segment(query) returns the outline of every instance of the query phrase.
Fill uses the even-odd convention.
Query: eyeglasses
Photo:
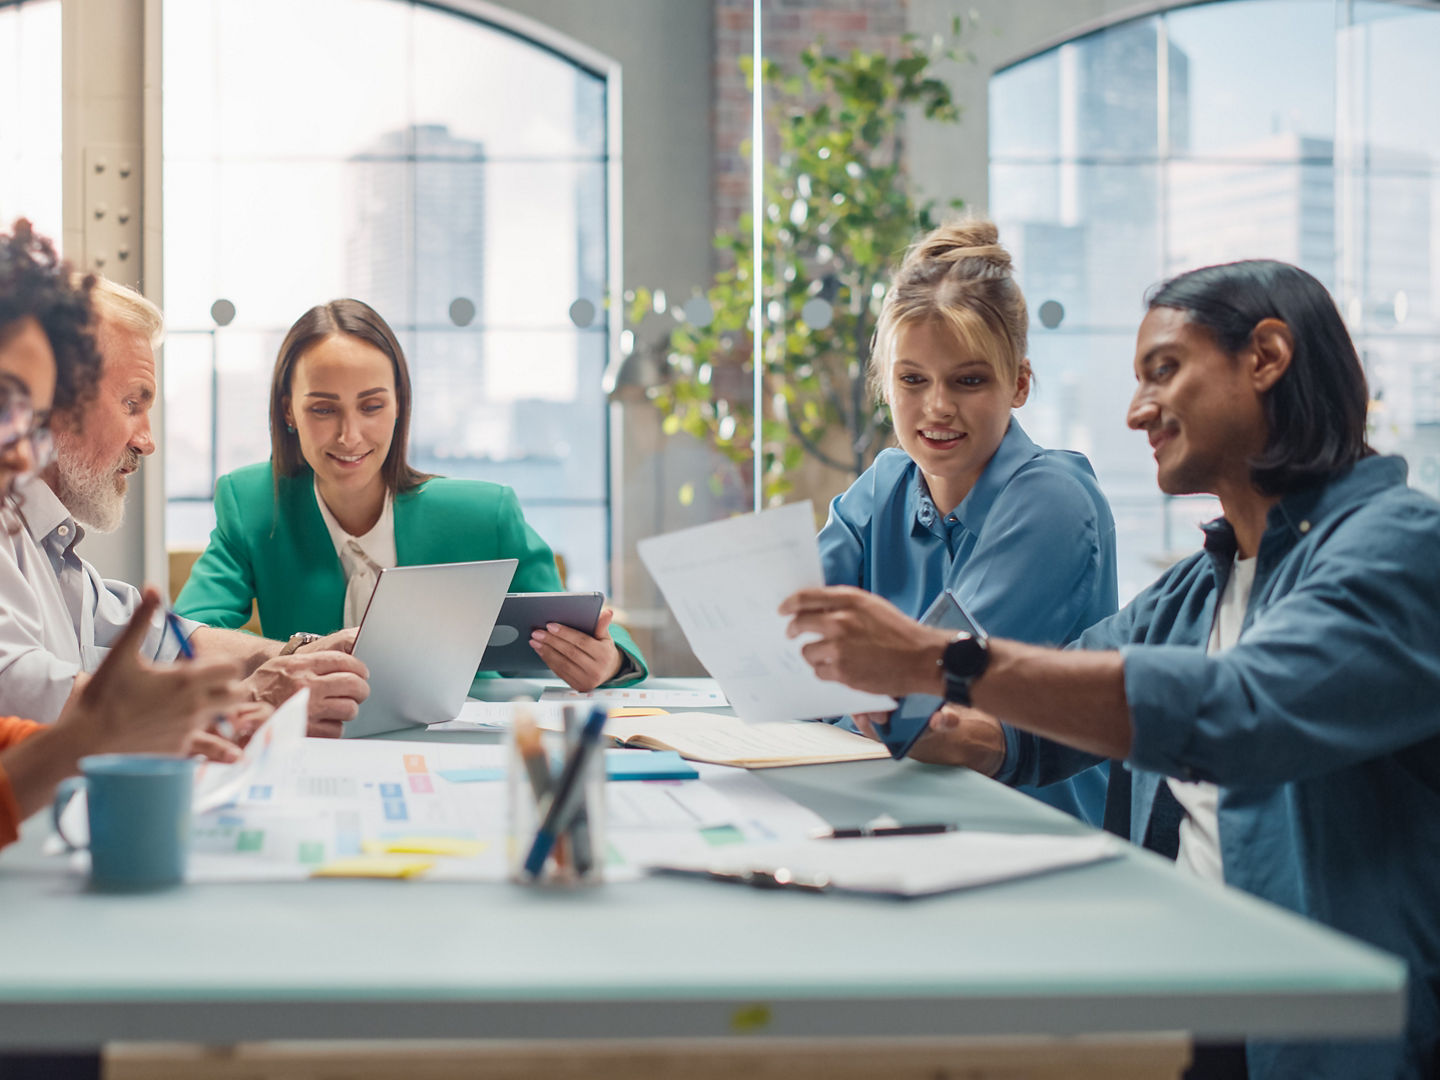
[[[11,378],[0,378],[0,455],[10,454],[24,439],[29,441],[34,472],[43,469],[54,459],[54,445],[47,419],[37,420],[29,394],[23,386]]]

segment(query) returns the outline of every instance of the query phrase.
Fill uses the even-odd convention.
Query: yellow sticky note
[[[631,718],[669,714],[667,709],[653,707],[621,707],[609,709],[608,715],[613,718]]]
[[[757,1003],[739,1007],[731,1015],[730,1027],[733,1032],[739,1034],[766,1030],[771,1025],[773,1017],[771,1007],[767,1004]]]
[[[396,879],[413,877],[423,873],[434,865],[433,859],[412,856],[379,854],[349,857],[331,860],[312,871],[313,877],[379,878]]]
[[[369,855],[406,854],[419,855],[470,857],[478,856],[488,849],[489,842],[451,837],[435,837],[411,836],[384,840],[367,840],[362,843],[363,850]]]

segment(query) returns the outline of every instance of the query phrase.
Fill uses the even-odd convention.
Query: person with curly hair
[[[16,483],[23,525],[0,542],[9,557],[0,558],[0,698],[9,708],[46,723],[57,718],[77,687],[77,675],[93,672],[123,634],[142,602],[141,591],[125,581],[104,578],[79,550],[87,530],[109,532],[120,525],[131,478],[155,447],[149,414],[159,394],[156,348],[163,335],[163,316],[156,306],[135,290],[97,276],[89,286],[93,336],[101,368],[92,389],[53,409],[54,461]],[[255,722],[302,687],[310,688],[311,734],[336,735],[368,694],[367,669],[349,653],[354,631],[329,636],[291,655],[280,655],[283,646],[244,633],[180,619],[180,631],[195,652],[239,661],[247,691],[257,706],[249,719]],[[138,651],[150,661],[167,662],[177,658],[181,643],[162,618],[153,616]],[[243,737],[251,728],[241,721],[236,730]],[[70,283],[82,291],[86,281],[76,278]]]
[[[138,655],[138,648],[159,605],[158,593],[150,588],[94,675],[80,678],[53,725],[46,725],[12,716],[0,716],[0,848],[16,839],[18,822],[48,804],[59,781],[76,773],[81,756],[95,753],[145,751],[180,753],[197,748],[194,739],[201,738],[217,756],[234,757],[235,748],[202,735],[200,729],[216,714],[243,699],[238,666],[223,660],[208,660],[156,669]],[[37,236],[23,218],[6,234],[0,232],[0,497],[11,500],[16,479],[44,467],[52,448],[47,429],[51,409],[63,402],[70,407],[94,392],[101,366],[91,333],[90,279],[72,286],[69,271],[48,240]]]
[[[0,328],[0,337],[20,328],[27,318],[36,321],[54,355],[55,368],[54,409],[71,409],[83,404],[93,393],[100,377],[101,361],[94,341],[90,295],[96,278],[88,274],[72,285],[69,267],[61,261],[51,241],[34,233],[30,221],[20,218],[0,245]]]

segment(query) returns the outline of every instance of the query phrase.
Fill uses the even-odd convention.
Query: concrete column
[[[71,262],[139,290],[157,303],[161,296],[160,135],[159,61],[161,0],[62,0],[63,248]],[[134,478],[124,527],[112,534],[87,536],[83,553],[106,575],[138,584],[147,580],[164,585],[163,401],[157,401],[153,414],[157,451]]]

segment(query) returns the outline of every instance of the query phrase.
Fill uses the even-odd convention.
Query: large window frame
[[[1428,327],[1389,325],[1375,315],[1374,289],[1362,260],[1372,229],[1366,189],[1383,170],[1373,163],[1363,93],[1380,75],[1364,54],[1372,20],[1413,15],[1440,21],[1440,6],[1391,0],[1290,0],[1288,7],[1310,7],[1308,28],[1326,40],[1326,71],[1334,105],[1317,139],[1296,125],[1293,151],[1251,154],[1223,143],[1188,143],[1191,115],[1224,116],[1215,102],[1191,102],[1190,57],[1175,44],[1204,24],[1213,32],[1227,11],[1268,18],[1288,4],[1274,0],[1207,0],[1151,5],[1074,29],[997,67],[990,79],[990,206],[1006,240],[1017,248],[1019,274],[1032,308],[1031,345],[1038,357],[1058,354],[1058,373],[1040,360],[1040,392],[1025,413],[1035,415],[1039,440],[1090,450],[1090,438],[1108,444],[1129,393],[1129,358],[1144,285],[1203,262],[1268,255],[1300,263],[1331,287],[1365,362],[1374,398],[1383,398],[1387,383],[1402,385],[1378,360],[1395,341],[1440,351],[1440,325],[1431,311]],[[1155,272],[1119,286],[1129,304],[1123,312],[1085,305],[1085,275],[1079,275],[1079,327],[1068,305],[1043,309],[1065,287],[1059,275],[1043,273],[1044,250],[1026,251],[1027,228],[1054,221],[1057,235],[1041,238],[1064,254],[1065,227],[1114,229],[1121,208],[1085,221],[1085,199],[1074,197],[1075,177],[1092,177],[1096,189],[1127,174],[1140,202],[1154,203],[1147,236],[1137,231],[1134,263],[1148,262]],[[1094,461],[1122,529],[1122,601],[1153,578],[1155,570],[1199,542],[1190,525],[1220,512],[1211,497],[1164,497],[1137,469],[1142,455],[1103,446]],[[1333,231],[1333,250],[1308,240],[1301,221],[1293,252],[1265,250],[1264,238],[1243,235],[1232,252],[1213,237],[1204,237],[1193,259],[1182,252],[1187,199],[1203,203],[1206,182],[1240,201],[1304,204]],[[1412,483],[1440,495],[1440,435],[1433,451],[1384,427],[1383,402],[1372,403],[1372,441],[1381,451],[1411,450],[1423,458],[1412,462]],[[1132,103],[1151,126],[1133,146],[1094,127],[1109,109],[1124,111],[1125,80],[1150,86],[1151,98]],[[1007,212],[1028,183],[1030,206],[1044,206],[1053,186],[1060,201],[1029,216]],[[1429,148],[1432,216],[1440,210],[1440,154]],[[1147,68],[1137,72],[1135,38],[1151,34]],[[1075,413],[1100,399],[1105,416],[1076,425]],[[1066,365],[1088,353],[1105,356],[1077,373]],[[1212,227],[1225,222],[1215,207],[1196,206]],[[1440,241],[1431,239],[1431,280],[1440,269]],[[1072,246],[1094,244],[1093,233],[1067,238]],[[1086,95],[1106,101],[1084,117]],[[1254,27],[1240,23],[1229,36],[1232,43]],[[1061,178],[1052,184],[1039,178],[1047,168]],[[1264,115],[1270,103],[1246,101]],[[1115,54],[1107,64],[1094,61],[1108,50]],[[1048,95],[1054,102],[1052,110],[1036,105]],[[1099,378],[1111,383],[1107,390],[1094,389]],[[1408,356],[1399,366],[1420,367]]]
[[[583,333],[575,348],[585,350],[584,339],[602,326],[603,368],[613,369],[620,355],[621,320],[615,299],[620,295],[623,260],[621,203],[622,161],[619,151],[621,134],[621,68],[615,61],[527,17],[479,0],[392,0],[396,3],[464,20],[554,58],[601,85],[603,130],[597,133],[602,190],[603,274],[591,329],[579,321],[574,328]],[[599,396],[595,404],[599,446],[586,445],[574,451],[588,461],[598,461],[599,484],[598,497],[570,492],[554,497],[535,491],[519,491],[522,502],[542,517],[554,514],[577,520],[598,513],[603,526],[597,530],[587,523],[582,534],[602,533],[598,561],[592,556],[585,586],[610,591],[615,486],[610,463],[611,413],[598,386],[585,397]],[[194,340],[209,334],[212,343],[209,394],[210,446],[219,445],[220,403],[214,344],[216,334],[225,332],[214,324],[204,327],[187,324],[175,335]],[[212,490],[204,494],[167,494],[167,508],[179,512],[192,505],[205,514],[213,494],[213,482],[221,472],[212,449],[210,475]],[[403,343],[436,332],[413,312],[407,321],[387,315]],[[396,161],[407,176],[425,160],[417,150]],[[476,160],[475,169],[494,168],[487,157]]]

